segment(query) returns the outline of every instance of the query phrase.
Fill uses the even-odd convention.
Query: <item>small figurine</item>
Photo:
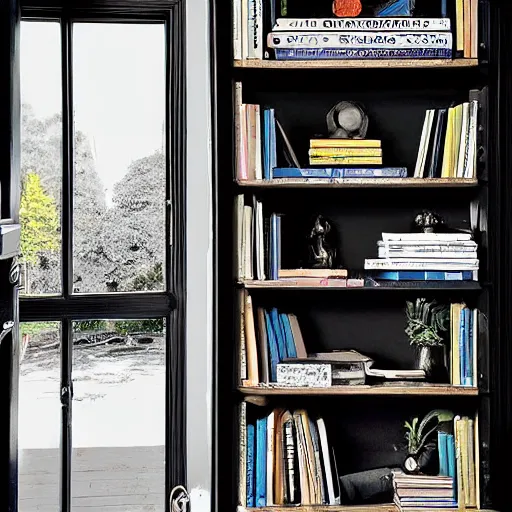
[[[431,211],[425,210],[416,216],[414,222],[415,227],[417,231],[425,233],[432,233],[436,232],[445,225],[444,219],[439,215]]]
[[[365,139],[369,121],[366,113],[362,106],[354,102],[346,101],[342,101],[333,106],[326,117],[328,132],[330,138],[352,139]]]
[[[322,215],[318,215],[315,220],[309,236],[310,240],[309,249],[309,268],[316,268],[329,269],[334,268],[336,257],[336,249],[331,247],[331,245],[327,239],[332,237],[330,222],[325,219]]]
[[[356,17],[361,13],[362,9],[362,5],[361,0],[333,0],[332,10],[334,15],[338,17]]]

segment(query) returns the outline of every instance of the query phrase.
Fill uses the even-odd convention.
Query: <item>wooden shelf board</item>
[[[477,291],[482,289],[481,285],[477,282],[473,281],[454,281],[453,284],[447,284],[444,286],[417,286],[416,284],[411,286],[376,286],[354,287],[333,286],[323,285],[316,286],[296,284],[294,281],[276,280],[256,281],[258,280],[246,280],[239,283],[239,285],[247,289],[288,290],[286,289],[299,290],[309,290],[313,291],[326,290],[334,290],[346,292],[361,291],[395,291],[393,292],[416,291],[420,292],[425,291]]]
[[[295,61],[263,60],[253,59],[248,59],[244,60],[235,60],[233,64],[234,68],[271,69],[308,69],[319,68],[342,69],[360,69],[391,68],[440,68],[442,69],[474,67],[478,66],[478,59],[456,59],[452,60],[442,59],[410,59],[368,60],[317,60]]]
[[[448,385],[438,385],[430,384],[410,385],[379,385],[335,386],[328,388],[302,388],[255,386],[257,387],[239,387],[239,391],[245,395],[258,396],[290,395],[295,396],[319,396],[356,395],[402,395],[455,396],[478,396],[478,388],[474,388]]]
[[[365,178],[343,178],[323,179],[301,178],[279,178],[268,180],[237,180],[237,184],[242,187],[273,188],[385,188],[444,188],[467,187],[474,187],[478,186],[478,180],[474,179],[456,178]]]

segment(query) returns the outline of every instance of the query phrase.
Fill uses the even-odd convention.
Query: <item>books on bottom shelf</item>
[[[441,430],[437,431],[437,448],[439,463],[439,475],[411,474],[406,474],[400,470],[393,470],[394,501],[400,510],[407,511],[451,508],[464,509],[465,507],[476,508],[480,502],[478,479],[479,468],[478,461],[478,419],[456,416],[453,422],[447,429],[448,431]]]
[[[325,424],[322,418],[313,418],[303,409],[292,411],[276,408],[267,415],[247,421],[243,435],[246,443],[245,454],[241,453],[240,461],[245,467],[239,472],[246,477],[246,482],[240,481],[240,497],[241,505],[249,507],[261,507],[275,505],[337,505],[340,501],[339,481],[333,451],[328,439]]]

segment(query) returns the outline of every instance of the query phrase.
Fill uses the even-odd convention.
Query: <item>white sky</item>
[[[99,23],[79,23],[74,25],[73,52],[75,128],[85,133],[93,146],[97,170],[110,200],[113,185],[123,177],[131,161],[151,154],[162,147],[163,125],[165,114],[165,45],[164,28],[162,24],[142,25]],[[47,117],[61,111],[61,79],[60,28],[57,23],[39,22],[23,22],[21,36],[21,68],[22,102],[31,104],[37,117]]]

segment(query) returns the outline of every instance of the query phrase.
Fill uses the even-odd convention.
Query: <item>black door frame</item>
[[[10,173],[2,172],[2,217],[18,220],[20,181],[20,150],[19,35],[21,19],[60,20],[62,37],[63,133],[62,277],[63,293],[61,297],[21,298],[20,303],[20,320],[25,321],[51,320],[62,321],[62,368],[61,389],[65,391],[62,401],[64,425],[70,420],[72,391],[71,378],[72,320],[129,318],[131,319],[166,318],[166,449],[165,456],[166,508],[168,512],[170,491],[177,485],[186,485],[185,392],[185,91],[185,8],[183,0],[170,1],[156,0],[30,1],[0,0],[0,44],[0,70],[11,79],[0,84],[1,133],[11,133],[9,147],[5,137],[0,136],[0,158],[4,169],[10,169]],[[72,193],[73,188],[72,93],[71,83],[72,69],[72,21],[117,22],[164,22],[166,34],[166,158],[168,207],[166,213],[166,232],[170,242],[166,249],[166,292],[72,295],[72,234],[73,216]],[[9,439],[0,439],[0,510],[17,512],[18,474],[17,460],[18,346],[17,326],[0,346],[0,389],[9,389],[9,393],[0,393],[0,416],[9,418]],[[18,307],[17,286],[7,284],[11,261],[0,263],[0,322],[14,318]],[[62,496],[61,512],[68,512],[71,503],[69,470],[71,455],[70,429],[63,429],[62,462]],[[9,56],[5,51],[9,42]],[[4,30],[7,20],[9,30]]]

